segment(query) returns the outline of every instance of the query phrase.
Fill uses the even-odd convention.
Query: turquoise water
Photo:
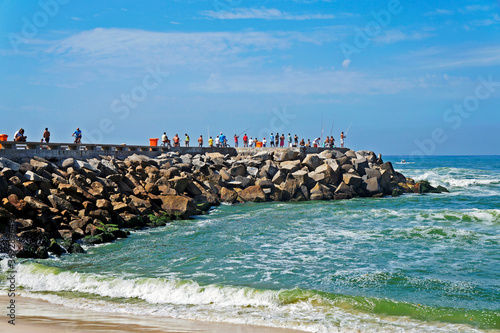
[[[70,306],[103,311],[293,328],[314,332],[431,332],[500,332],[500,157],[432,157],[409,164],[395,164],[406,157],[389,157],[396,169],[415,180],[428,179],[433,185],[444,185],[450,189],[450,194],[406,195],[398,198],[364,199],[324,202],[250,204],[218,207],[208,215],[189,221],[179,221],[164,227],[135,233],[129,238],[110,244],[88,248],[88,253],[35,261],[25,261],[19,268],[19,282],[27,295]]]

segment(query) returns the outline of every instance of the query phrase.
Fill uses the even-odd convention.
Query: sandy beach
[[[227,333],[231,332],[250,333],[292,333],[301,331],[248,325],[239,325],[209,322],[204,322],[149,316],[133,317],[126,315],[88,311],[79,309],[69,308],[41,300],[24,297],[16,297],[16,315],[15,326],[8,323],[9,318],[4,315],[0,325],[0,332],[30,333],[34,332],[41,333],[78,333],[111,332],[115,333],[130,332],[152,332],[156,333],[165,332],[171,333],[206,332],[212,332]],[[9,304],[9,298],[5,296],[0,296],[0,304],[5,305]]]

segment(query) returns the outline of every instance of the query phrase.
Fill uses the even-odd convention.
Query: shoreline
[[[19,312],[16,316],[16,326],[8,323],[9,317],[5,317],[0,323],[0,332],[31,333],[35,331],[39,333],[61,333],[65,332],[84,333],[100,333],[110,331],[115,333],[134,332],[141,333],[146,331],[156,333],[164,332],[169,333],[206,333],[210,332],[227,333],[237,332],[256,333],[295,333],[304,332],[298,330],[261,326],[199,321],[178,319],[168,317],[140,316],[125,314],[111,313],[72,308],[42,300],[23,296],[16,296],[16,303]],[[0,295],[0,304],[8,304],[9,298],[4,295]]]

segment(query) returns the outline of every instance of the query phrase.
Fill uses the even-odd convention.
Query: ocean
[[[451,193],[317,202],[223,205],[193,220],[174,222],[164,227],[135,232],[130,237],[107,244],[85,248],[88,252],[43,260],[22,260],[18,267],[17,283],[24,296],[41,299],[73,308],[159,318],[175,318],[289,328],[312,332],[500,332],[500,157],[427,157],[412,161],[406,156],[388,156],[383,160],[393,162],[395,168],[408,177],[447,187]],[[2,272],[7,269],[6,260],[2,260]],[[409,163],[397,163],[405,158]]]

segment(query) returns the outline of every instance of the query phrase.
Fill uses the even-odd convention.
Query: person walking
[[[341,148],[344,148],[344,140],[346,137],[346,136],[342,130],[340,137],[341,137]]]
[[[245,132],[243,139],[243,141],[244,147],[248,147],[248,137],[246,133]]]
[[[270,138],[270,147],[274,147],[275,143],[274,144],[275,138],[274,136],[273,133],[271,133]]]
[[[80,144],[81,142],[82,136],[82,132],[78,127],[75,132],[71,135],[76,137],[74,142],[76,144]]]
[[[234,141],[235,147],[238,147],[239,142],[238,138],[239,140],[239,136],[235,134],[234,137]]]
[[[50,133],[48,129],[49,128],[45,128],[45,130],[43,134],[43,141],[46,141],[44,142],[49,143],[50,139]]]
[[[185,147],[189,147],[189,143],[190,139],[188,135],[188,134],[185,133]]]
[[[203,138],[201,134],[200,137],[198,139],[198,145],[199,143],[198,147],[202,147],[203,145]]]

